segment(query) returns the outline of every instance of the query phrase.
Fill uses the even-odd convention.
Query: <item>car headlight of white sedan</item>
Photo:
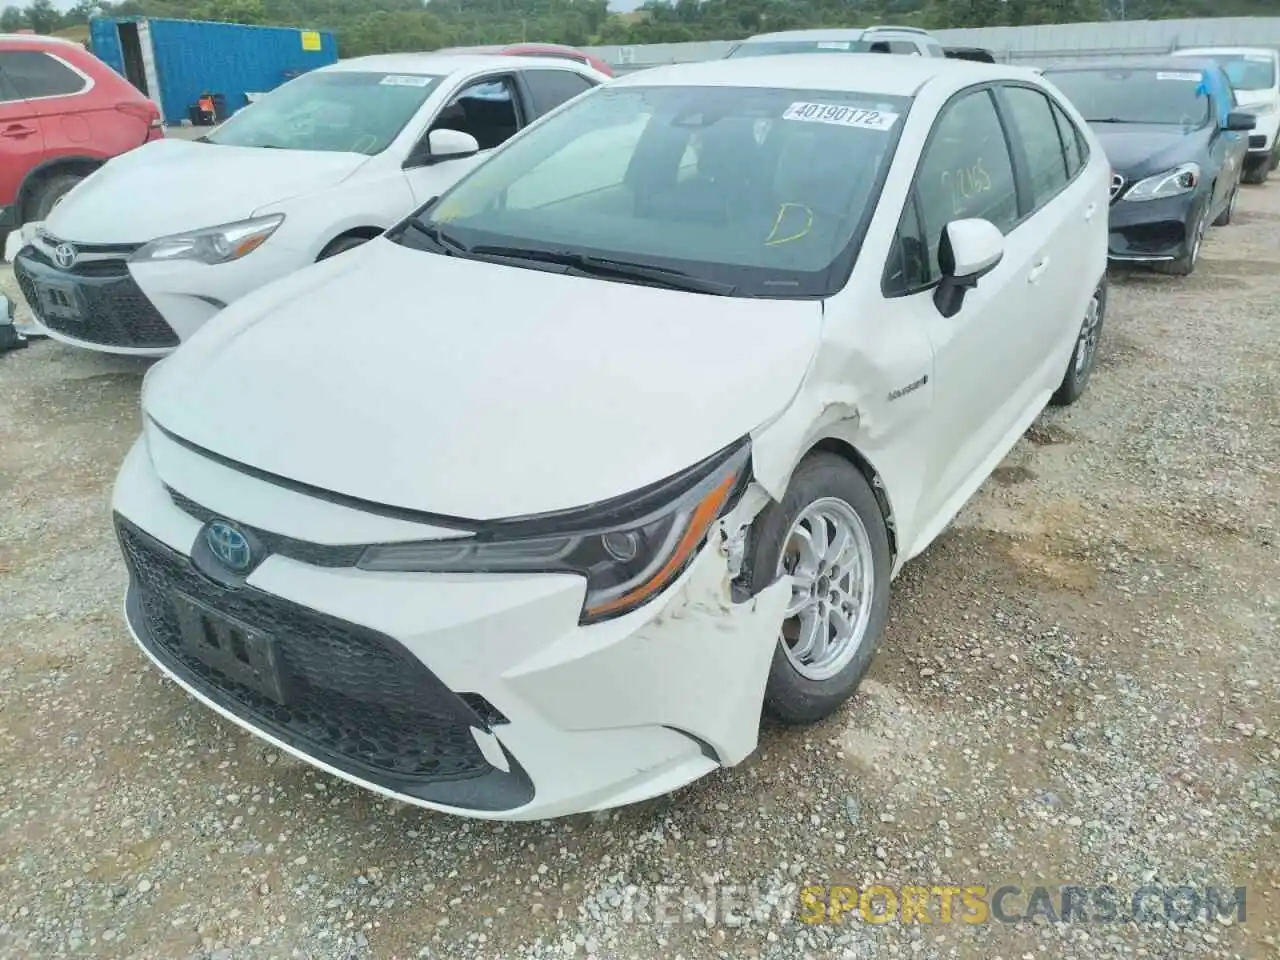
[[[1175,168],[1143,179],[1133,186],[1124,197],[1129,201],[1142,201],[1168,198],[1191,192],[1200,183],[1201,168],[1196,163],[1186,163]]]
[[[501,530],[479,537],[369,547],[357,565],[364,570],[386,572],[490,573],[564,572],[579,573],[587,578],[587,591],[580,620],[583,625],[623,615],[646,603],[673,582],[696,555],[711,528],[747,478],[750,448],[744,443],[639,496],[626,510],[632,516],[609,523],[597,517],[585,530],[565,531],[575,525],[571,519],[560,523],[553,515],[533,521],[534,531],[504,536]],[[528,520],[515,526],[529,527]]]
[[[278,229],[285,219],[283,213],[269,216],[240,221],[155,239],[136,251],[130,259],[134,262],[188,260],[214,265],[238,260],[257,249]]]

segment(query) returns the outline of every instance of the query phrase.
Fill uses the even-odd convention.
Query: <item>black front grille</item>
[[[399,643],[386,636],[287,601],[247,585],[227,586],[211,581],[192,566],[189,560],[117,515],[116,529],[131,577],[129,615],[140,640],[162,662],[207,697],[263,731],[336,768],[394,790],[453,805],[485,809],[510,809],[532,798],[532,784],[512,758],[509,775],[492,766],[481,753],[470,728],[485,729],[490,718],[482,718]],[[181,641],[175,594],[272,636],[283,684],[291,693],[284,703],[250,689],[191,654]],[[487,781],[482,788],[472,777]]]
[[[105,346],[132,348],[170,348],[179,345],[179,338],[131,277],[124,259],[84,261],[67,270],[58,269],[38,248],[29,245],[17,256],[14,267],[19,286],[31,309],[47,328],[78,340]],[[68,319],[49,315],[43,310],[37,286],[38,282],[53,282],[74,287],[80,315],[79,319]]]
[[[1248,143],[1249,149],[1261,149],[1265,147],[1266,143],[1266,136],[1264,135],[1252,134],[1254,135],[1250,135]]]

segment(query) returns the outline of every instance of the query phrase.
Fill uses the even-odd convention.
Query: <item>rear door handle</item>
[[[1084,214],[1084,220],[1087,222],[1091,221],[1096,214],[1098,207],[1096,202],[1089,205]]]
[[[13,123],[8,125],[0,132],[0,136],[11,138],[21,138],[33,135],[38,132],[36,128],[17,123]]]
[[[1036,283],[1046,271],[1049,264],[1049,258],[1046,256],[1034,265],[1028,274],[1027,281],[1032,284]]]

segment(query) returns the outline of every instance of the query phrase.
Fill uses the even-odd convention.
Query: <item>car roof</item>
[[[1142,56],[1101,59],[1051,65],[1041,68],[1046,73],[1056,73],[1083,70],[1117,69],[1176,70],[1186,70],[1188,66],[1195,66],[1208,71],[1218,70],[1219,65],[1216,61],[1186,56],[1162,55],[1164,56]]]
[[[531,49],[571,53],[586,55],[585,51],[579,49],[565,44],[537,42],[529,41],[531,42],[520,42],[509,44],[503,47],[502,50],[527,49]]]
[[[820,28],[774,32],[755,35],[746,39],[742,43],[764,42],[781,40],[804,41],[835,41],[859,39],[869,34],[875,35],[902,34],[923,37],[927,36],[927,32],[909,28],[886,26],[864,28]]]
[[[8,34],[0,33],[0,42],[14,42],[31,43],[35,45],[51,44],[64,45],[76,48],[83,49],[83,43],[67,38],[38,34]]]
[[[897,56],[875,53],[804,53],[743,58],[731,58],[655,67],[615,79],[609,86],[733,86],[747,88],[813,89],[897,96],[914,96],[925,84],[936,79],[957,87],[992,79],[1027,79],[1036,76],[1026,68],[933,57]]]
[[[343,60],[319,69],[330,71],[378,71],[443,75],[497,68],[510,69],[523,58],[495,53],[466,53],[432,52],[428,53],[412,53],[378,54]],[[542,67],[548,66],[545,59],[528,58]],[[573,61],[564,61],[567,65]]]
[[[1266,55],[1273,58],[1280,56],[1280,52],[1273,48],[1261,47],[1231,46],[1186,47],[1173,52],[1173,56],[1181,57],[1196,56],[1207,56],[1225,54],[1237,54]]]

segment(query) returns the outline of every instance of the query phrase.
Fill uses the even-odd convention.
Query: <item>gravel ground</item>
[[[0,360],[0,631],[0,951],[12,957],[249,958],[697,958],[906,957],[1042,958],[1273,956],[1280,922],[1277,610],[1280,434],[1279,300],[1280,186],[1247,191],[1235,226],[1213,231],[1195,278],[1117,277],[1097,374],[1079,407],[1045,415],[943,537],[896,582],[888,638],[860,695],[835,717],[813,730],[767,730],[753,759],[668,797],[612,813],[525,825],[470,823],[383,801],[280,755],[216,718],[158,675],[128,641],[118,608],[125,577],[107,521],[112,474],[136,431],[140,364],[76,353],[46,341]],[[808,925],[798,921],[799,885],[1110,883],[1123,892],[1148,882],[1247,886],[1247,920],[1142,924],[965,923]],[[706,885],[748,905],[706,916]]]

